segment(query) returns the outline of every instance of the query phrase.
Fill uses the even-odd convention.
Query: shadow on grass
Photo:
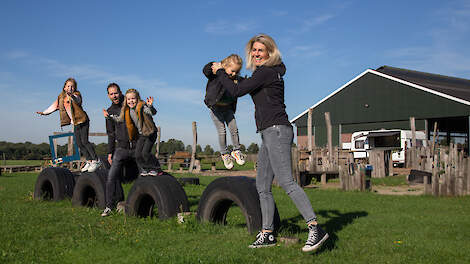
[[[321,227],[329,234],[329,238],[325,243],[316,253],[318,254],[326,250],[330,251],[334,249],[339,237],[335,234],[342,229],[349,224],[353,223],[354,220],[360,217],[365,217],[369,214],[366,211],[350,212],[342,214],[337,210],[320,210],[315,213],[322,218],[328,219]],[[286,219],[281,220],[279,227],[279,233],[284,232],[292,234],[304,232],[304,233],[308,233],[308,229],[299,227],[298,222],[303,220],[303,216],[299,215],[294,217]]]
[[[321,210],[315,213],[323,218],[328,218],[327,222],[322,225],[322,227],[329,235],[329,239],[325,243],[316,253],[318,254],[324,251],[328,250],[330,251],[334,249],[337,242],[339,238],[336,234],[338,232],[342,229],[349,224],[353,223],[355,219],[362,217],[367,217],[368,213],[364,211],[350,212],[342,214],[337,210]],[[307,231],[307,229],[304,230]]]

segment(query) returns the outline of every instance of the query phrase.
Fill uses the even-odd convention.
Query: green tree
[[[203,154],[209,155],[213,155],[214,153],[214,151],[210,145],[206,145],[203,152],[205,153]]]
[[[253,154],[257,154],[259,152],[259,148],[257,144],[255,143],[251,143],[248,148],[247,151],[248,153]]]
[[[159,152],[162,153],[174,154],[177,151],[183,151],[185,150],[185,146],[183,142],[179,140],[175,139],[169,139],[167,142],[163,141],[160,143]]]
[[[240,144],[240,151],[244,153],[245,151],[246,153],[246,148],[244,144]]]

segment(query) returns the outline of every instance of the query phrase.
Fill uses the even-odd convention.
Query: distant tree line
[[[10,160],[34,160],[51,159],[51,154],[50,145],[46,143],[34,144],[30,142],[18,143],[13,143],[4,141],[0,141],[0,159],[4,158]],[[177,151],[185,151],[192,152],[192,145],[185,145],[182,141],[175,139],[170,139],[167,141],[160,141],[160,153],[174,154]],[[196,153],[208,155],[220,155],[220,151],[215,151],[210,145],[206,145],[203,149],[200,145],[196,145]],[[258,153],[259,149],[258,145],[256,143],[252,143],[246,148],[242,143],[240,147],[242,152],[250,154],[254,154]],[[107,155],[107,143],[101,143],[99,144],[93,144],[98,155]],[[57,146],[57,156],[62,157],[67,155],[67,144]],[[233,146],[229,144],[228,149],[233,151]],[[152,151],[155,152],[156,148]]]

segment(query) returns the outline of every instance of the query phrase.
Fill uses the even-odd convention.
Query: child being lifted
[[[211,117],[217,130],[220,149],[221,154],[224,164],[227,169],[232,169],[233,166],[232,157],[236,160],[237,164],[242,165],[245,163],[245,155],[240,151],[239,134],[234,114],[235,114],[237,103],[237,99],[232,97],[222,86],[217,77],[212,71],[211,67],[214,62],[211,62],[204,66],[203,71],[204,75],[209,79],[206,86],[206,93],[204,101],[207,106],[210,110]],[[230,78],[236,83],[243,81],[243,78],[238,75],[242,67],[243,62],[240,56],[232,54],[221,61],[222,66]],[[232,142],[234,147],[232,152],[230,154],[227,147],[226,138],[226,130],[225,125],[226,123],[231,133]]]

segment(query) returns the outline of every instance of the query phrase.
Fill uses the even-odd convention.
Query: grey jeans
[[[223,111],[212,110],[211,108],[210,114],[218,133],[218,137],[220,149],[221,154],[228,154],[226,139],[226,132],[225,123],[226,123],[230,131],[233,147],[234,145],[234,150],[239,150],[240,148],[238,129],[234,115],[234,111],[232,109],[228,109]]]
[[[294,182],[292,174],[291,153],[291,148],[293,140],[293,130],[291,126],[281,125],[274,125],[261,131],[262,143],[258,156],[258,165],[256,181],[256,186],[259,194],[260,204],[262,215],[262,228],[265,230],[273,230],[274,204],[274,200],[271,192],[273,180],[275,176],[280,185],[293,201],[299,211],[307,223],[316,220],[316,215],[314,214],[312,206],[307,196],[303,190],[298,184]]]

